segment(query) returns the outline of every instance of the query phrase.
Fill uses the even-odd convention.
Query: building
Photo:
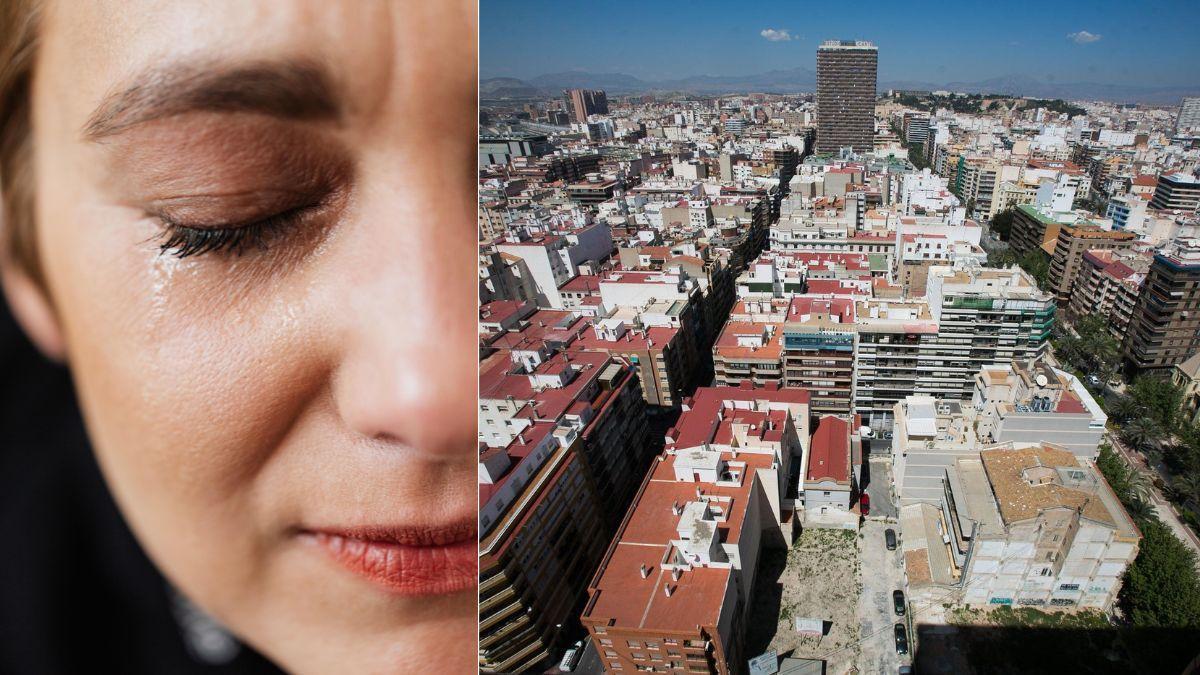
[[[928,114],[915,112],[905,112],[902,119],[902,130],[904,134],[904,140],[906,144],[924,144],[928,138],[929,132],[929,123],[930,119]]]
[[[1174,367],[1172,374],[1172,382],[1183,390],[1183,396],[1182,408],[1185,421],[1192,424],[1200,424],[1200,351],[1190,358]]]
[[[586,584],[650,460],[645,411],[636,376],[629,365],[606,354],[570,350],[551,353],[557,335],[551,330],[540,341],[523,343],[519,349],[497,351],[481,364],[479,409],[480,571],[480,628],[479,663],[482,673],[518,672],[544,662],[561,644],[585,599]]]
[[[564,101],[572,123],[585,123],[592,114],[607,115],[609,111],[606,94],[603,90],[569,89],[563,91]]]
[[[1150,202],[1150,208],[1161,210],[1177,210],[1194,213],[1200,210],[1200,178],[1190,174],[1180,173],[1160,176],[1153,196]]]
[[[855,337],[854,300],[847,298],[821,298],[799,295],[792,301],[787,319],[783,326],[783,350],[785,387],[807,389],[811,395],[811,404],[814,414],[850,415],[853,405],[854,353]]]
[[[1051,214],[1032,204],[1020,204],[1015,207],[1010,236],[1011,250],[1020,258],[1031,251],[1040,250],[1048,255],[1052,255],[1061,227],[1069,223],[1053,217],[1057,214]]]
[[[714,386],[738,386],[747,381],[757,386],[773,383],[781,385],[783,381],[783,337],[782,324],[770,322],[751,322],[730,320],[725,323],[713,347]]]
[[[1095,465],[1080,462],[1069,452],[1049,443],[1027,444],[1011,443],[982,450],[976,458],[959,458],[944,472],[944,498],[938,509],[923,505],[903,506],[901,518],[910,588],[918,594],[934,585],[949,586],[963,604],[981,606],[1037,606],[1094,608],[1107,611],[1116,599],[1125,570],[1136,557],[1141,534]],[[929,537],[930,527],[941,528],[946,537]]]
[[[1048,283],[1050,292],[1054,293],[1058,304],[1065,307],[1069,305],[1076,278],[1080,270],[1084,255],[1090,250],[1129,250],[1138,242],[1135,233],[1106,230],[1090,223],[1079,223],[1060,227],[1053,254],[1050,260],[1048,272]]]
[[[744,388],[700,388],[686,403],[676,426],[668,431],[665,449],[648,474],[591,583],[581,619],[593,641],[606,672],[739,673],[749,655],[744,652],[743,636],[761,548],[790,545],[799,485],[791,480],[802,468],[807,443],[808,397],[805,391]]]
[[[850,515],[850,519],[839,519],[851,527],[857,527],[857,514],[849,514],[850,506],[858,500],[862,459],[861,440],[857,429],[853,425],[858,419],[849,419],[825,414],[817,420],[807,459],[803,485],[803,502],[806,526],[825,521],[829,516]]]
[[[1180,108],[1175,127],[1175,134],[1182,135],[1200,131],[1200,97],[1184,97],[1181,102]]]
[[[936,267],[930,270],[926,295],[931,316],[938,326],[937,340],[923,353],[919,365],[919,391],[944,399],[971,399],[974,375],[985,365],[1008,364],[1015,360],[1025,361],[1043,355],[1053,325],[1056,306],[1053,296],[1039,290],[1031,276],[1019,267],[1000,269],[983,268],[969,261],[952,267]]]
[[[1079,458],[1094,460],[1104,436],[1107,415],[1075,375],[1052,367],[1040,360],[1015,361],[1006,366],[986,366],[974,377],[974,390],[971,403],[976,413],[973,429],[982,444],[1013,442],[1051,442]]]
[[[864,41],[827,40],[820,45],[817,52],[817,125],[816,153],[836,153],[843,148],[853,148],[853,152],[865,154],[873,150],[874,122],[874,108],[876,95],[878,50],[874,44]]]
[[[1135,371],[1164,371],[1185,360],[1200,349],[1200,239],[1183,239],[1155,254],[1130,320],[1123,347],[1127,367]]]
[[[896,404],[919,390],[922,352],[931,351],[938,337],[938,326],[933,320],[926,301],[859,300],[856,313],[857,343],[854,364],[854,408],[868,426],[879,432],[890,430],[893,412]]]
[[[1119,339],[1124,333],[1132,307],[1151,261],[1151,255],[1129,250],[1097,249],[1088,251],[1083,255],[1072,292],[1069,307],[1072,316],[1079,317],[1093,314],[1105,317],[1114,336]]]

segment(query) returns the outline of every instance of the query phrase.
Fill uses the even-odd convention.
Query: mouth
[[[476,587],[478,578],[477,528],[474,521],[448,525],[415,527],[385,526],[305,529],[299,534],[314,543],[345,569],[393,594],[408,596],[425,596],[449,594]]]

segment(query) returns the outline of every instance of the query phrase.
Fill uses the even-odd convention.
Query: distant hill
[[[725,76],[697,75],[674,79],[649,81],[623,73],[594,73],[571,71],[547,74],[524,80],[512,78],[489,78],[481,81],[481,95],[485,98],[525,98],[553,96],[568,88],[602,89],[611,94],[634,94],[656,92],[689,92],[701,94],[745,93],[751,92],[792,93],[815,91],[816,73],[806,68],[795,68],[754,74]],[[1136,102],[1161,105],[1176,105],[1182,97],[1200,95],[1200,84],[1193,86],[1124,85],[1087,82],[1053,82],[1022,74],[1015,74],[970,82],[882,81],[878,89],[946,90],[968,93],[993,93],[1044,98],[1060,98],[1070,100],[1100,100],[1114,102]]]

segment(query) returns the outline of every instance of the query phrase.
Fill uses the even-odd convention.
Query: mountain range
[[[724,76],[698,75],[675,79],[647,80],[623,73],[594,73],[579,71],[551,73],[525,79],[501,77],[480,80],[480,94],[483,99],[534,98],[559,95],[564,88],[602,89],[611,94],[635,94],[655,92],[687,92],[701,94],[745,93],[752,92],[794,93],[815,91],[816,73],[806,67],[769,71],[757,74]],[[989,93],[1073,100],[1098,100],[1122,103],[1133,102],[1161,105],[1176,105],[1183,96],[1200,95],[1200,85],[1190,86],[1127,85],[1090,82],[1062,82],[1017,74],[969,82],[880,81],[877,89],[882,92],[890,89],[943,90],[967,93]]]

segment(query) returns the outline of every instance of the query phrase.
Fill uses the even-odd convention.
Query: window
[[[600,642],[602,646],[613,646],[613,643],[611,639],[605,639],[601,638]]]
[[[630,640],[626,642],[627,647],[632,648],[639,648],[642,646],[640,641]]]
[[[618,653],[612,650],[605,650],[605,656],[607,657],[614,658],[618,657]]]

